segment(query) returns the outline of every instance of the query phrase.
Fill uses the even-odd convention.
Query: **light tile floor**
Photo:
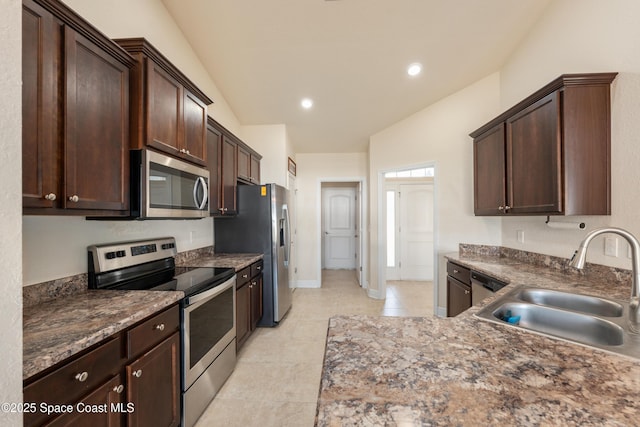
[[[387,282],[386,301],[370,299],[364,290],[358,286],[354,270],[324,270],[322,287],[317,289],[300,288],[294,292],[292,308],[277,328],[258,328],[244,345],[239,354],[235,370],[197,423],[195,427],[300,427],[313,426],[321,374],[328,320],[330,316],[359,314],[389,316],[433,316],[433,288],[431,282]]]

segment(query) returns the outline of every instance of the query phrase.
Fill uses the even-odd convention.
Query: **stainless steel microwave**
[[[151,150],[131,150],[131,216],[137,219],[172,219],[176,218],[197,219],[209,216],[208,196],[209,170]]]

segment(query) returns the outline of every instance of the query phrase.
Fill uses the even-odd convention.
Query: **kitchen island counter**
[[[407,318],[362,316],[336,317],[330,319],[316,420],[316,426],[362,426],[385,425],[391,426],[560,425],[624,426],[637,425],[640,411],[640,361],[509,327],[479,320],[472,316],[480,307],[475,306],[455,318]],[[520,284],[532,284],[618,298],[628,297],[630,284],[602,283],[596,279],[533,265],[502,257],[451,255],[450,259],[510,282],[496,297]],[[482,306],[495,297],[484,300]]]

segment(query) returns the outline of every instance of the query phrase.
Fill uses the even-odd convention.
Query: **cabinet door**
[[[150,59],[145,58],[147,87],[147,96],[146,121],[147,127],[146,131],[147,145],[163,151],[171,155],[179,154],[182,128],[182,120],[183,90],[181,84],[172,77]]]
[[[57,142],[56,121],[58,105],[56,93],[58,85],[59,70],[53,67],[60,55],[60,34],[56,31],[53,16],[38,5],[29,0],[23,1],[22,20],[22,141],[23,207],[50,208],[57,205],[56,199],[60,197],[58,161],[56,156],[58,148]]]
[[[209,186],[209,199],[210,215],[217,215],[222,213],[221,186],[221,178],[220,174],[221,168],[221,162],[222,136],[220,132],[215,129],[212,125],[207,125],[207,166],[210,173]]]
[[[180,346],[179,333],[176,333],[126,367],[127,401],[134,404],[135,410],[127,414],[129,427],[164,426],[177,426],[180,422],[180,408],[179,404],[180,394]]]
[[[447,316],[452,317],[456,316],[471,307],[472,300],[471,297],[471,290],[470,286],[466,285],[447,275]]]
[[[554,92],[522,111],[507,120],[506,125],[507,147],[507,191],[510,213],[562,213],[562,196],[561,187],[562,183],[561,156],[561,148],[560,111],[558,97],[558,93]]]
[[[237,175],[237,144],[229,139],[223,135],[222,150],[221,175],[222,197],[223,214],[235,214],[237,210],[236,199]]]
[[[250,169],[251,165],[250,158],[250,152],[238,145],[237,164],[238,162],[237,171],[237,178],[246,181],[250,181]]]
[[[497,215],[505,213],[506,199],[505,140],[504,125],[501,124],[474,139],[473,143],[474,151],[474,215]]]
[[[251,330],[250,325],[250,306],[251,302],[250,289],[250,284],[248,283],[242,286],[236,290],[236,349],[239,350],[248,337]]]
[[[251,157],[250,176],[250,181],[254,184],[260,184],[260,159],[254,155],[252,153]]]
[[[64,154],[65,165],[65,207],[75,209],[97,209],[117,211],[126,211],[129,206],[129,102],[129,69],[94,44],[68,27],[65,27],[65,60],[66,86]]]
[[[184,119],[184,138],[182,148],[187,151],[185,159],[194,163],[206,165],[206,140],[207,106],[195,96],[185,89],[184,90],[183,117]]]
[[[251,306],[250,319],[251,331],[255,330],[259,321],[262,316],[263,305],[262,304],[263,280],[262,275],[254,277],[251,281],[250,286],[250,304]]]
[[[118,427],[124,425],[124,418],[123,413],[127,411],[127,407],[123,400],[123,391],[124,387],[120,375],[114,377],[109,381],[84,398],[74,405],[74,411],[56,418],[50,423],[44,424],[48,427]],[[97,409],[97,412],[91,412],[91,409]],[[82,407],[83,411],[78,410]]]

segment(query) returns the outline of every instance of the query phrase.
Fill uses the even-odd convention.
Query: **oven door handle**
[[[185,298],[184,302],[186,310],[193,309],[191,306],[209,299],[213,298],[218,295],[227,290],[234,287],[236,282],[236,275],[235,275],[229,279],[225,282],[217,286],[200,293],[190,296]]]

